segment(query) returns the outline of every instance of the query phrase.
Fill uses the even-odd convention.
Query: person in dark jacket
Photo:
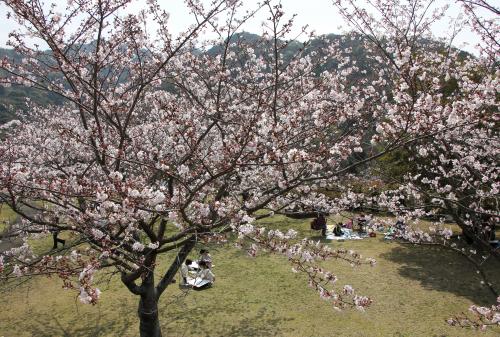
[[[337,223],[337,224],[334,229],[333,232],[334,235],[339,237],[343,235],[343,233],[342,228],[341,230],[342,225],[341,223]]]
[[[311,228],[315,230],[321,230],[322,236],[326,236],[327,224],[325,216],[321,213],[319,213],[311,225]]]
[[[60,230],[56,228],[52,230],[51,230],[53,238],[53,249],[57,249],[58,247],[58,243],[61,243],[64,248],[65,244],[65,240],[58,238],[60,231]]]

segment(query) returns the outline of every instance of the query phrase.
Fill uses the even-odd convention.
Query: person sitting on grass
[[[398,219],[395,224],[395,229],[399,230],[403,230],[405,225],[403,220],[402,219]]]
[[[340,223],[336,223],[338,224],[334,227],[333,234],[338,237],[342,236],[344,234],[341,228],[342,224]]]
[[[210,269],[205,261],[200,261],[199,264],[200,270],[197,274],[195,279],[193,283],[193,289],[196,290],[200,290],[208,288],[212,286],[215,281],[215,276]]]
[[[210,255],[208,250],[202,249],[201,249],[199,253],[200,253],[200,257],[198,263],[204,262],[207,264],[208,268],[212,268],[212,260],[211,255]]]
[[[326,236],[327,224],[327,222],[325,216],[321,213],[319,213],[316,218],[312,221],[311,225],[311,229],[316,230],[321,230],[321,232],[322,236]]]
[[[358,226],[358,233],[359,235],[363,235],[367,234],[366,229],[367,220],[364,214],[363,213],[357,218]]]
[[[383,234],[385,235],[384,238],[386,240],[392,240],[394,237],[395,232],[395,228],[393,226],[389,226],[388,231],[385,233]]]
[[[189,267],[192,263],[193,261],[190,259],[186,259],[184,263],[181,266],[181,281],[180,285],[183,286],[185,286],[189,284],[189,280],[191,280],[191,278],[189,275]]]

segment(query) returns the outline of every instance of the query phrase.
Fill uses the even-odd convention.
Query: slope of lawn
[[[374,304],[365,312],[350,310],[337,312],[308,287],[305,275],[292,273],[285,258],[263,254],[254,259],[246,257],[244,252],[231,247],[221,248],[209,247],[214,260],[214,272],[218,280],[213,288],[199,292],[183,292],[174,283],[161,298],[160,315],[164,336],[315,336],[437,336],[499,336],[499,329],[480,332],[451,327],[445,323],[445,319],[468,308],[471,303],[486,305],[493,303],[495,299],[480,283],[478,276],[469,266],[467,260],[457,254],[439,248],[408,245],[385,241],[380,237],[361,240],[329,243],[334,247],[343,247],[356,250],[364,256],[377,258],[376,267],[353,267],[337,261],[327,261],[323,265],[338,275],[340,284],[350,284],[362,294],[372,297]],[[101,273],[99,287],[103,292],[101,302],[95,306],[80,304],[74,291],[63,290],[58,279],[40,279],[32,280],[14,289],[4,289],[0,297],[0,337],[34,336],[40,337],[67,336],[77,337],[104,336],[138,336],[138,323],[136,317],[138,298],[128,292],[120,283],[117,277]],[[265,221],[270,227],[294,228],[302,235],[309,235],[308,220],[294,220],[276,216]],[[497,282],[500,278],[500,262],[488,261],[485,267],[490,279]],[[50,238],[37,243],[37,250],[50,249],[52,243]],[[162,263],[166,264],[172,256],[162,257]]]
[[[6,229],[8,225],[14,222],[17,216],[16,216],[15,212],[10,209],[7,205],[0,203],[0,234]]]

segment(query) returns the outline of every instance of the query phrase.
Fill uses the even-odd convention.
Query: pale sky
[[[283,8],[288,15],[297,14],[294,25],[298,28],[308,24],[311,29],[315,30],[317,34],[340,33],[349,30],[332,4],[332,0],[282,0]],[[178,33],[182,31],[193,22],[192,16],[188,13],[183,0],[160,0],[161,6],[170,13],[170,26],[173,33]],[[6,16],[8,11],[3,2],[0,6],[0,16],[2,23],[0,30],[0,47],[5,47],[9,32],[17,27],[16,23],[11,19],[7,21]],[[258,34],[262,31],[261,24],[266,18],[266,12],[264,10],[242,28],[246,31]],[[457,38],[454,44],[467,50],[472,51],[471,47],[465,47],[461,45],[465,42],[474,45],[476,38],[471,32],[463,32]],[[443,32],[447,31],[447,25],[443,23],[435,26],[433,29],[434,34],[438,36],[443,36]],[[456,17],[460,11],[458,6],[452,6],[447,14],[451,17]],[[131,8],[131,11],[141,8],[141,4],[146,0],[135,0]],[[252,8],[256,2],[255,0],[245,0],[245,8]],[[442,4],[444,0],[436,0],[437,5]]]

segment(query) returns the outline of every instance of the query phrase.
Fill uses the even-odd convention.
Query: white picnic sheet
[[[331,240],[359,240],[364,238],[360,237],[357,235],[356,234],[348,236],[345,235],[341,236],[336,236],[332,234],[326,236],[326,239]]]
[[[194,287],[201,287],[207,284],[212,283],[208,280],[199,278],[200,277],[195,278],[188,278],[186,283]]]
[[[342,230],[344,234],[341,236],[335,236],[333,233],[333,228],[331,231],[327,231],[327,234],[326,239],[331,240],[359,240],[364,238],[362,237],[361,237],[357,234],[353,233],[352,230],[346,228],[342,228]]]

